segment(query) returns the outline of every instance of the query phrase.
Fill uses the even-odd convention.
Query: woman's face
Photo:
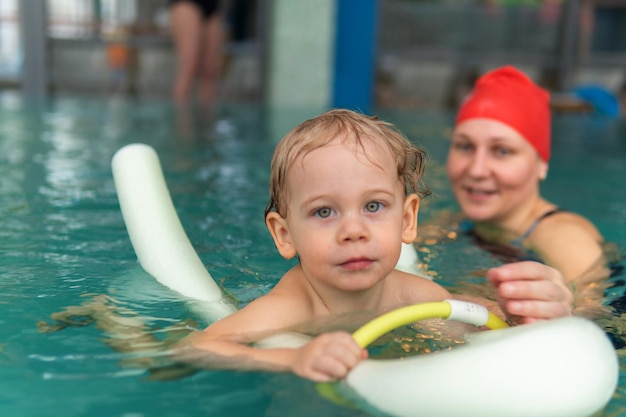
[[[479,222],[490,222],[500,226],[508,226],[507,221],[515,218],[516,213],[533,204],[539,196],[539,180],[546,177],[548,165],[539,156],[534,148],[517,131],[505,124],[492,119],[477,118],[464,121],[455,127],[447,162],[447,172],[454,194],[464,213],[469,219]]]

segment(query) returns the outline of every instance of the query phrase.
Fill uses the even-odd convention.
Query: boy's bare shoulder
[[[231,327],[248,330],[267,330],[284,329],[293,326],[309,319],[311,314],[306,293],[298,282],[293,271],[289,271],[281,279],[268,293],[254,300],[243,308],[232,315],[224,319],[224,327]]]
[[[389,288],[389,293],[398,303],[406,305],[426,302],[439,301],[451,297],[450,293],[440,285],[427,278],[421,277],[416,275],[395,270],[388,278]]]
[[[253,343],[277,332],[287,331],[306,320],[308,316],[298,304],[297,299],[288,297],[286,293],[272,290],[267,294],[256,299],[241,309],[211,325],[203,331],[199,338],[208,339],[227,339],[243,343]]]

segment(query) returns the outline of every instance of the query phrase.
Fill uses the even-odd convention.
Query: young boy
[[[333,110],[301,124],[287,134],[277,146],[271,163],[270,200],[266,209],[266,223],[280,254],[287,259],[298,257],[299,263],[285,274],[271,291],[240,310],[190,337],[185,344],[200,355],[215,356],[219,366],[253,370],[286,371],[317,381],[326,381],[344,377],[367,354],[346,331],[338,331],[321,334],[302,346],[295,348],[260,348],[250,345],[269,334],[297,329],[304,323],[359,312],[378,314],[409,304],[443,300],[451,297],[447,290],[432,281],[394,269],[400,255],[402,243],[412,243],[416,237],[419,201],[428,192],[421,185],[425,159],[425,151],[413,145],[389,123],[346,110]],[[499,289],[501,304],[507,314],[525,316],[528,320],[571,314],[568,305],[571,295],[558,279],[546,279],[528,266],[526,271],[491,270],[490,279]],[[523,304],[527,301],[535,306],[539,303],[547,304],[550,312],[543,316]],[[534,296],[539,288],[549,295]]]

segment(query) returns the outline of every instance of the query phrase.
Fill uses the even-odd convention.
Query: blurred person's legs
[[[173,38],[176,51],[177,69],[173,92],[173,98],[178,102],[186,101],[197,72],[201,42],[202,17],[201,12],[198,6],[191,2],[185,1],[177,1],[172,4],[171,9],[171,23],[173,34]]]
[[[222,47],[224,38],[222,22],[217,0],[171,0],[171,22],[177,60],[177,72],[173,90],[173,97],[178,102],[183,102],[187,100],[191,92],[195,80],[199,77],[200,85],[199,96],[204,103],[210,103],[214,100],[216,85],[220,75]]]
[[[202,30],[204,35],[202,39],[203,47],[203,53],[201,56],[200,92],[202,102],[208,104],[212,103],[216,96],[217,85],[220,78],[222,66],[222,50],[224,42],[224,30],[222,20],[220,13],[216,11],[205,22]]]

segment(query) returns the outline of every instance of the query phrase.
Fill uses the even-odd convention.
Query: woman
[[[579,215],[560,208],[541,196],[539,184],[547,178],[550,155],[550,117],[549,94],[530,80],[527,76],[510,65],[492,71],[479,78],[473,90],[462,104],[457,116],[447,161],[447,172],[453,192],[465,217],[471,222],[470,232],[480,241],[516,249],[518,260],[534,260],[557,269],[574,292],[576,309],[580,313],[581,309],[593,305],[599,307],[603,292],[603,283],[609,274],[603,252],[601,235],[591,222]]]

